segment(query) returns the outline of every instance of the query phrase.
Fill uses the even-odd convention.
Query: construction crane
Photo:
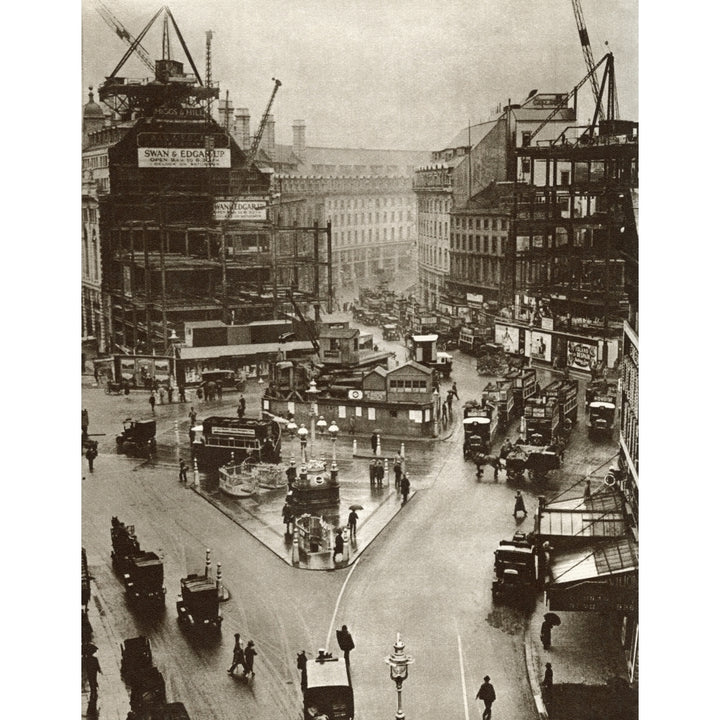
[[[600,108],[599,113],[599,120],[604,120],[604,115],[600,101],[599,103],[600,92],[595,72],[595,63],[587,29],[585,23],[580,0],[572,0],[572,5],[587,69],[589,73],[594,97],[596,105]]]
[[[99,14],[110,28],[124,41],[133,48],[136,54],[151,72],[155,73],[155,66],[148,53],[130,32],[125,27],[100,0],[95,0],[95,8]]]
[[[264,131],[276,93],[282,83],[279,79],[272,78],[275,84],[266,108],[257,131],[254,137],[246,158],[246,166],[250,166],[256,157]]]

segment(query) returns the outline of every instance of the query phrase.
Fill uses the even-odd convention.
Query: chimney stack
[[[306,140],[305,134],[306,128],[304,120],[295,120],[292,125],[293,133],[293,153],[301,160],[305,160]]]
[[[271,160],[275,160],[275,124],[274,115],[268,115],[266,124],[261,142],[261,145],[268,155]]]
[[[236,124],[236,130],[239,140],[239,144],[242,150],[249,150],[251,145],[250,134],[250,116],[248,108],[239,108],[235,116]]]

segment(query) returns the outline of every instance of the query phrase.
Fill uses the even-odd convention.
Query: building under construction
[[[209,37],[206,79],[203,83],[169,8],[160,8],[98,91],[100,100],[112,110],[112,122],[87,134],[83,156],[101,157],[99,165],[107,168],[108,181],[98,188],[105,350],[150,352],[165,349],[171,336],[184,337],[184,322],[215,320],[237,323],[278,317],[290,286],[298,299],[316,305],[331,293],[331,281],[320,273],[328,266],[329,228],[279,228],[272,223],[270,176],[254,162],[263,129],[262,121],[250,149],[242,150],[225,128],[211,118],[211,104],[220,93],[210,77]],[[139,49],[150,26],[162,16],[164,57],[154,63],[154,77],[134,79],[118,75],[128,57]],[[170,30],[174,30],[192,72],[184,73],[184,63],[170,58]],[[276,80],[263,120],[267,118],[280,82]]]
[[[504,288],[507,304],[515,306],[515,317],[525,313],[532,323],[557,333],[581,333],[602,339],[606,355],[609,339],[613,337],[615,347],[621,335],[624,320],[636,327],[638,307],[638,123],[616,119],[612,54],[600,61],[606,65],[601,87],[607,89],[607,106],[600,120],[601,101],[599,97],[592,123],[588,126],[568,128],[556,138],[532,144],[531,140],[517,151],[517,177],[509,205],[511,218]],[[567,354],[559,341],[552,354],[564,367]],[[609,361],[598,353],[593,362]]]

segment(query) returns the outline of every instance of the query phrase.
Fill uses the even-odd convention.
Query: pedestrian
[[[441,408],[441,419],[443,423],[446,423],[448,419],[448,410],[447,401],[443,401]]]
[[[239,397],[237,411],[237,415],[240,420],[244,417],[246,406],[246,401],[242,393],[241,393]]]
[[[187,476],[188,466],[182,458],[179,463],[179,481],[186,484],[187,482]]]
[[[355,417],[351,416],[349,420],[349,432],[351,436],[355,436],[356,422]]]
[[[457,389],[457,383],[453,381],[452,387],[450,392],[454,395],[457,400],[459,401],[459,397]]]
[[[294,522],[294,515],[293,510],[290,504],[286,501],[282,509],[282,519],[285,524],[286,528],[286,535],[290,535],[291,531],[290,527]]]
[[[447,392],[446,402],[447,402],[448,413],[451,414],[452,412],[453,393],[452,389]]]
[[[155,409],[156,399],[154,391],[154,389],[151,393],[149,397],[149,403],[151,407],[151,410],[153,414],[155,413]]]
[[[228,674],[233,674],[238,665],[242,665],[244,673],[247,671],[245,657],[241,638],[239,633],[235,633],[235,642],[233,650],[232,662],[231,666],[227,671]]]
[[[198,386],[197,390],[196,391],[196,397],[200,402],[203,398],[203,391],[202,386]]]
[[[376,482],[378,487],[383,487],[384,471],[383,461],[377,458],[376,463],[375,474]]]
[[[124,381],[123,384],[123,390],[125,397],[129,396],[130,392],[130,388],[129,383],[128,381]]]
[[[170,404],[172,403],[173,395],[173,390],[172,386],[168,385],[167,389],[168,399],[168,403]]]
[[[293,484],[297,477],[297,472],[294,460],[290,460],[290,464],[286,470],[286,474],[288,486],[288,492],[292,492],[293,488]]]
[[[190,426],[191,428],[195,427],[197,418],[197,414],[192,405],[191,407],[188,415],[190,420]]]
[[[89,427],[89,415],[87,409],[83,409],[81,415],[81,427],[84,440],[87,438],[88,431]]]
[[[222,401],[222,383],[220,380],[217,385],[217,395],[218,401]]]
[[[97,657],[93,654],[88,654],[83,656],[83,661],[85,673],[90,689],[90,696],[91,700],[97,698],[98,686],[97,677],[98,673],[103,674]]]
[[[351,650],[355,647],[353,639],[351,634],[348,630],[347,625],[342,625],[342,628],[336,631],[336,636],[338,645],[343,652],[346,663],[349,667],[349,657]]]
[[[369,474],[370,484],[371,488],[375,486],[376,478],[376,464],[372,459],[369,464]]]
[[[395,486],[396,490],[400,490],[400,485],[402,473],[402,457],[399,450],[394,460],[393,468],[395,479]]]
[[[551,663],[547,662],[545,666],[545,671],[544,678],[541,684],[545,690],[545,694],[547,699],[551,699],[552,693],[554,673],[553,672]]]
[[[94,468],[94,461],[98,454],[97,449],[97,442],[91,442],[85,454],[89,467],[89,472],[93,474]]]
[[[355,538],[358,518],[358,515],[354,508],[349,512],[348,523],[347,523],[350,535],[351,538]]]
[[[540,635],[541,641],[545,650],[549,649],[551,645],[551,639],[552,623],[547,619],[543,621],[541,626]]]
[[[592,498],[591,482],[590,479],[587,479],[584,491],[584,500],[586,501]]]
[[[94,371],[93,373],[96,384],[99,384],[99,372],[97,366],[94,367]]]
[[[301,673],[301,689],[304,693],[307,688],[307,658],[306,654],[304,650],[297,654],[297,667]]]
[[[492,705],[496,698],[496,694],[493,686],[490,682],[490,677],[485,675],[483,684],[480,687],[476,695],[476,699],[479,699],[483,701],[485,705],[485,709],[482,715],[483,720],[490,720],[491,716],[491,711]]]
[[[245,649],[244,656],[245,660],[244,667],[245,665],[244,677],[254,677],[254,659],[257,653],[254,647],[254,641],[249,640]]]
[[[178,387],[179,402],[184,403],[186,402],[185,387],[184,385]]]
[[[514,508],[513,517],[517,518],[517,512],[523,512],[523,517],[527,517],[527,513],[522,495],[521,494],[520,490],[517,490],[515,497],[515,504]]]
[[[377,432],[373,432],[372,436],[371,437],[371,446],[373,454],[377,454],[377,450],[379,442],[379,435]]]
[[[504,461],[506,466],[508,456],[512,451],[513,446],[509,438],[506,438],[503,443],[500,449],[499,454],[499,458]]]
[[[339,527],[336,531],[334,547],[334,556],[335,562],[340,562],[343,560],[344,542],[341,529]]]
[[[410,482],[405,472],[401,479],[401,487],[400,485],[402,500],[402,505],[406,504],[408,497],[410,489]]]

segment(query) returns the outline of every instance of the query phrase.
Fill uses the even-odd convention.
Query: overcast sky
[[[213,29],[212,78],[220,83],[221,99],[228,90],[233,106],[249,108],[253,132],[267,104],[275,76],[283,82],[273,105],[277,142],[292,143],[292,120],[305,119],[307,145],[428,150],[443,147],[464,125],[484,121],[500,102],[523,102],[529,91],[567,92],[587,73],[570,0],[204,0],[170,0],[169,5],[203,79],[205,74],[205,30]],[[621,118],[637,120],[638,31],[637,0],[582,0],[584,15],[596,62],[610,49],[614,54]],[[98,86],[115,68],[128,46],[108,27],[95,9],[95,0],[82,1],[82,45],[83,99],[89,85]],[[105,4],[135,37],[161,5],[149,0],[103,0]],[[158,19],[143,44],[153,58],[161,56],[161,23]],[[133,56],[118,74],[130,77],[147,77],[145,66]],[[591,112],[587,82],[580,119],[585,120]],[[172,57],[184,60],[181,46],[171,35]]]

